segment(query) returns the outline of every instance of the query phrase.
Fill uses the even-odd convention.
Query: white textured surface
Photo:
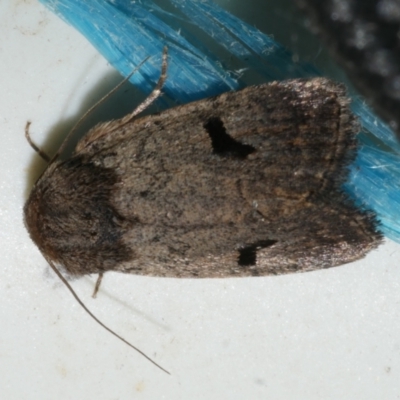
[[[290,276],[226,280],[173,280],[137,277],[113,273],[107,274],[97,301],[91,298],[94,279],[85,278],[71,282],[89,307],[107,324],[151,356],[173,374],[169,377],[100,328],[84,313],[46,265],[45,261],[28,236],[22,222],[22,208],[33,179],[44,166],[26,143],[23,131],[26,120],[32,120],[32,136],[49,150],[57,139],[86,108],[101,86],[109,86],[111,69],[86,40],[35,1],[3,0],[0,5],[0,67],[1,71],[0,114],[1,161],[0,178],[0,286],[0,395],[2,399],[237,399],[394,399],[400,397],[400,245],[389,242],[360,262],[330,270]]]

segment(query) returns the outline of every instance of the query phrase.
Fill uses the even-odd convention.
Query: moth
[[[197,278],[219,278],[273,275],[332,267],[359,259],[381,242],[373,213],[358,209],[340,188],[347,176],[348,165],[356,156],[358,123],[350,110],[344,87],[323,78],[289,80],[254,86],[173,108],[160,113],[132,120],[131,116],[97,125],[78,143],[72,156],[64,161],[54,160],[36,183],[24,207],[25,223],[31,237],[47,260],[62,267],[71,275],[101,274],[112,271],[164,277]]]
[[[58,276],[89,315],[108,331],[133,348],[162,370],[168,372],[145,354],[98,320],[79,298],[58,268],[62,268],[73,276],[99,274],[95,289],[96,294],[104,272],[111,271],[164,277],[195,278],[220,278],[273,275],[327,268],[357,260],[382,241],[373,213],[356,207],[340,188],[346,179],[348,164],[356,157],[358,124],[350,110],[344,87],[324,78],[290,80],[254,86],[173,108],[154,115],[134,118],[159,96],[166,76],[166,50],[164,53],[162,73],[157,86],[145,102],[124,118],[99,124],[90,130],[78,143],[71,157],[65,161],[59,158],[65,142],[34,186],[24,208],[25,223],[30,236]],[[26,129],[27,139],[43,158],[50,159],[33,144]]]

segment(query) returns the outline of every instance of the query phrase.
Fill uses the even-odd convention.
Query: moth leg
[[[124,125],[132,120],[136,116],[141,113],[153,103],[161,94],[161,90],[165,82],[167,75],[167,71],[168,59],[167,61],[168,50],[166,45],[163,50],[162,60],[161,73],[157,84],[153,90],[147,98],[136,108],[129,114],[125,117],[120,120],[119,123],[120,126]]]
[[[114,131],[120,128],[124,125],[130,122],[136,116],[142,112],[160,96],[162,88],[166,80],[167,62],[167,47],[164,47],[163,51],[161,73],[156,86],[150,94],[138,107],[133,110],[133,112],[115,122],[109,130],[103,130],[102,134],[95,137],[98,139],[105,134],[109,134],[112,130]],[[138,67],[119,84],[94,105],[84,114],[70,131],[56,154],[51,161],[55,161],[63,151],[71,136],[90,113],[101,104],[113,93],[121,87],[133,74],[147,59],[145,59]],[[106,124],[110,127],[110,123]]]
[[[104,273],[99,273],[95,286],[92,296],[94,298],[96,298],[103,278]]]
[[[30,135],[29,130],[31,123],[30,121],[27,121],[25,128],[25,136],[29,144],[34,150],[36,152],[37,152],[40,157],[47,162],[50,162],[50,157],[33,142]]]

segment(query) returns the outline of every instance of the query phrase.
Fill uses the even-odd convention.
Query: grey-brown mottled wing
[[[358,210],[339,190],[347,174],[347,165],[355,157],[357,124],[349,110],[343,87],[322,78],[310,80],[294,80],[256,86],[171,109],[156,115],[141,118],[122,127],[116,121],[97,126],[78,144],[75,157],[51,172],[53,180],[70,182],[65,187],[76,187],[77,215],[73,217],[80,230],[70,233],[75,247],[64,244],[56,251],[68,255],[57,260],[72,273],[79,274],[116,270],[148,275],[176,277],[221,277],[278,274],[331,267],[359,259],[379,244],[381,237],[370,214]],[[68,195],[69,189],[65,189],[65,194],[53,194],[53,198]],[[79,223],[88,208],[93,211]],[[79,184],[98,190],[79,189]],[[89,172],[82,179],[82,171],[86,168]]]

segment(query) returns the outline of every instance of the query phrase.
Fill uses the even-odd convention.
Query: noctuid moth
[[[357,260],[379,244],[381,239],[372,213],[360,210],[342,193],[341,186],[347,176],[347,167],[356,155],[358,124],[349,109],[344,87],[324,78],[290,80],[259,85],[205,99],[137,119],[132,118],[158,96],[163,80],[145,105],[122,119],[99,124],[90,130],[78,143],[72,156],[64,161],[54,158],[36,183],[24,207],[25,223],[32,239],[52,266],[62,266],[70,275],[102,274],[110,270],[152,276],[192,278],[263,276],[306,271],[331,267]]]

